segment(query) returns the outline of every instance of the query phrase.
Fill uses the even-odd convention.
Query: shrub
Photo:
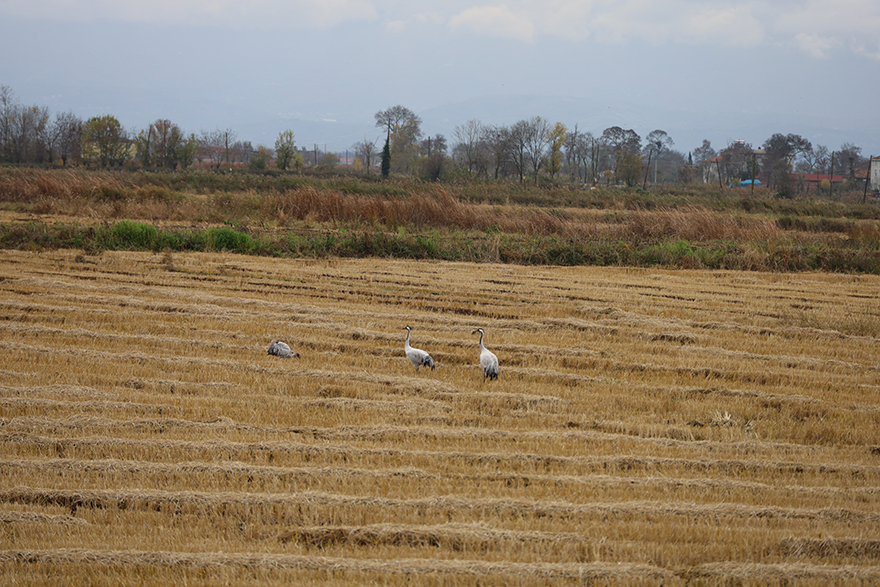
[[[107,243],[113,248],[127,250],[151,250],[156,248],[158,241],[158,229],[152,225],[130,221],[121,221],[113,225],[110,231],[110,235],[111,242]]]
[[[230,228],[222,227],[224,228],[210,228],[207,232],[207,243],[209,248],[216,251],[223,251],[247,254],[254,252],[256,248],[256,243],[249,235],[242,233]]]

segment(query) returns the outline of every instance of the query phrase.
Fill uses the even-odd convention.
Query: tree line
[[[352,145],[354,167],[368,172],[377,168],[382,175],[403,174],[433,180],[469,177],[490,180],[515,179],[521,182],[564,181],[585,185],[607,184],[633,186],[662,183],[718,182],[723,185],[758,177],[782,193],[794,190],[792,173],[844,176],[852,181],[867,163],[860,147],[848,142],[835,151],[794,134],[775,133],[757,148],[743,141],[735,141],[716,151],[708,140],[689,152],[675,150],[673,138],[659,128],[642,137],[633,130],[611,125],[599,135],[537,116],[506,125],[490,125],[473,119],[454,128],[451,145],[443,134],[424,135],[421,118],[401,104],[375,112],[375,124],[384,134],[384,147],[378,148],[383,138],[365,139]],[[104,166],[138,165],[149,168],[184,169],[197,162],[216,168],[243,166],[258,171],[272,166],[284,170],[300,170],[308,166],[333,167],[339,162],[338,155],[297,147],[293,130],[280,131],[273,147],[239,140],[232,129],[218,129],[188,134],[168,119],[158,119],[143,130],[127,131],[113,115],[102,115],[83,120],[71,112],[57,113],[53,119],[47,107],[18,104],[11,88],[0,85],[0,164],[88,164]]]

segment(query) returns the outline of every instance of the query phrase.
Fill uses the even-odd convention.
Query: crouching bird
[[[279,341],[272,341],[268,349],[268,353],[266,354],[277,356],[283,358],[287,358],[300,357],[299,352],[293,353],[290,347],[286,343]]]

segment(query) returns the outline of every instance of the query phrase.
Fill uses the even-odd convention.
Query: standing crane
[[[488,377],[491,381],[497,379],[499,371],[499,364],[497,356],[486,348],[483,342],[484,332],[483,328],[479,328],[472,332],[472,334],[480,333],[480,364],[484,373],[484,377]]]
[[[435,366],[434,360],[432,358],[426,351],[411,347],[410,344],[411,326],[405,326],[404,329],[408,331],[404,348],[406,356],[412,362],[417,372],[420,366],[425,366],[429,367],[433,370]]]

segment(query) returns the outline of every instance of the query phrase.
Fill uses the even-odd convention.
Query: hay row
[[[807,580],[839,581],[843,580],[880,581],[880,566],[789,564],[765,564],[728,562],[704,564],[688,569],[673,571],[650,565],[634,563],[535,563],[493,562],[469,560],[403,559],[385,560],[319,557],[302,555],[253,553],[195,553],[58,549],[54,550],[14,550],[0,551],[0,564],[105,565],[143,567],[185,567],[208,568],[238,567],[252,569],[284,569],[326,572],[350,572],[420,576],[426,574],[470,576],[474,577],[497,576],[536,578],[563,578],[585,580],[645,580],[662,581],[680,577],[686,580],[698,580],[702,577],[724,580],[772,580],[776,581]]]
[[[254,465],[244,462],[226,462],[220,463],[202,462],[160,463],[141,461],[110,459],[93,460],[61,459],[29,460],[23,459],[0,459],[0,467],[40,471],[70,471],[133,474],[204,474],[273,477],[284,479],[303,477],[316,478],[335,477],[403,478],[440,479],[439,475],[433,475],[412,467],[388,469],[362,469],[350,467],[283,467],[263,465]]]
[[[0,512],[0,523],[7,524],[29,523],[44,524],[52,524],[69,525],[86,526],[90,525],[87,521],[68,515],[53,515],[35,512]]]
[[[400,376],[392,376],[360,372],[331,371],[314,369],[297,371],[281,368],[271,368],[238,361],[176,356],[155,356],[133,351],[122,353],[115,353],[104,351],[85,350],[78,348],[50,348],[9,341],[0,341],[0,348],[30,353],[64,353],[65,355],[105,360],[115,363],[132,361],[142,363],[157,363],[212,366],[237,371],[244,370],[249,372],[320,379],[330,379],[336,381],[350,381],[376,384],[408,389],[415,392],[446,394],[450,397],[461,397],[461,391],[454,385],[440,381]],[[266,355],[261,349],[260,355]],[[518,396],[523,394],[511,394]]]
[[[787,558],[823,558],[836,557],[880,559],[880,540],[870,539],[826,538],[821,539],[799,538],[790,538],[780,542],[774,546],[774,552]]]
[[[42,394],[47,394],[77,397],[110,398],[113,396],[106,392],[100,391],[90,387],[70,385],[52,384],[53,385],[17,387],[0,386],[0,394],[7,396],[28,396]]]
[[[278,441],[264,442],[242,442],[218,440],[191,441],[160,439],[126,439],[102,437],[62,438],[44,437],[21,432],[0,434],[0,442],[57,447],[93,448],[134,447],[140,448],[206,451],[287,453],[355,457],[394,457],[416,459],[447,460],[468,464],[507,463],[519,463],[549,466],[578,466],[592,469],[639,470],[679,467],[694,471],[732,472],[769,471],[775,474],[817,472],[825,474],[848,473],[854,476],[880,475],[880,467],[837,463],[720,459],[694,459],[629,455],[616,455],[604,457],[557,456],[516,452],[494,453],[423,451],[401,449],[389,447],[367,448],[344,445],[319,445]]]
[[[11,418],[0,418],[0,423],[8,430],[29,430],[33,431],[38,429],[57,430],[64,429],[82,431],[87,428],[153,430],[165,431],[171,429],[223,431],[251,431],[265,433],[273,431],[259,427],[237,423],[230,418],[220,417],[210,421],[197,421],[174,418],[159,417],[147,419],[127,420],[113,420],[103,417],[85,414],[76,414],[60,419],[54,419],[45,417],[25,416],[19,416]]]
[[[182,412],[185,408],[164,404],[144,404],[132,402],[122,402],[98,400],[80,401],[71,401],[36,398],[8,398],[0,397],[0,406],[19,407],[33,407],[62,408],[68,412],[71,408],[80,409],[113,410],[130,410],[152,412],[160,414],[170,412]]]
[[[796,366],[806,368],[842,368],[854,371],[875,371],[880,370],[880,366],[872,364],[855,363],[832,359],[822,359],[806,356],[776,355],[770,355],[712,347],[685,347],[682,352],[698,353],[702,356],[709,354],[731,358],[742,359],[753,361],[776,362],[783,363],[788,366]]]
[[[472,577],[499,576],[534,578],[603,579],[669,579],[673,574],[659,567],[636,563],[539,563],[495,562],[468,560],[400,559],[387,560],[319,557],[302,555],[254,553],[199,553],[89,550],[81,549],[58,549],[54,550],[16,550],[0,551],[0,564],[20,563],[37,564],[118,565],[144,567],[193,567],[204,568],[237,567],[256,569],[290,569],[326,572],[350,572],[420,576],[428,574],[474,576]]]
[[[560,533],[500,530],[481,524],[461,524],[451,523],[431,526],[423,526],[392,524],[377,524],[365,526],[327,526],[301,527],[281,533],[277,538],[280,542],[294,542],[323,547],[334,545],[372,546],[383,545],[419,547],[427,546],[443,547],[456,551],[468,549],[482,549],[502,541],[521,543],[573,543],[586,542],[588,537],[575,533]]]
[[[287,324],[291,322],[332,325],[335,337],[342,339],[365,340],[398,344],[402,338],[399,334],[367,329],[329,320],[317,320],[315,316],[364,317],[369,316],[383,323],[403,322],[417,320],[424,323],[426,319],[421,316],[382,312],[340,312],[330,309],[316,308],[311,311],[259,314],[260,320],[265,323]],[[64,329],[47,325],[10,323],[0,325],[0,329],[21,334],[56,335],[63,334],[85,338],[113,340],[154,340],[179,344],[201,345],[203,341],[185,340],[177,337],[95,332],[81,328]],[[493,322],[494,330],[521,332],[556,331],[567,328],[577,332],[596,331],[604,335],[617,334],[617,329],[573,318],[544,318],[535,321],[527,320],[498,320]],[[465,337],[451,339],[434,337],[426,333],[420,334],[422,343],[441,344],[453,347],[471,348],[475,346],[474,340],[467,337],[473,327],[474,321],[450,316],[432,317],[428,321],[432,331],[458,333]],[[39,310],[50,314],[74,309],[79,310],[95,301],[94,296],[82,296],[82,299],[70,300],[76,304],[52,306],[44,303],[40,304],[6,301],[0,302],[0,307],[30,312]],[[598,352],[585,347],[561,348],[536,345],[501,344],[498,348],[511,352],[554,353],[564,356],[600,356]],[[121,303],[129,313],[133,298],[126,298]],[[236,298],[235,301],[268,304],[259,300]],[[210,342],[208,346],[219,348],[229,346],[219,342]],[[157,297],[166,298],[169,294],[164,291],[155,293]],[[211,311],[202,313],[214,319],[213,305]],[[103,306],[89,311],[105,310]],[[108,304],[113,298],[103,298]],[[162,313],[168,313],[168,309],[164,308]],[[283,320],[276,317],[284,314]],[[286,307],[292,304],[278,304]]]
[[[486,514],[510,514],[543,517],[568,517],[576,515],[609,516],[670,516],[692,518],[711,518],[817,520],[853,523],[877,523],[880,519],[880,513],[869,512],[840,508],[809,509],[724,503],[702,504],[667,502],[626,502],[577,504],[562,502],[543,502],[498,498],[477,499],[457,497],[433,497],[417,499],[404,499],[330,494],[323,492],[305,492],[297,494],[269,494],[218,492],[170,492],[151,490],[64,490],[26,487],[0,491],[0,502],[43,506],[50,505],[68,508],[73,512],[82,507],[103,509],[108,508],[154,510],[169,508],[173,511],[193,509],[203,512],[234,506],[250,508],[271,508],[275,506],[314,506],[395,509],[409,509],[421,511],[474,511]]]
[[[407,478],[428,480],[453,479],[509,484],[515,482],[526,484],[536,483],[557,485],[562,484],[597,486],[624,486],[742,490],[756,493],[777,491],[805,496],[831,497],[836,496],[867,497],[880,494],[880,487],[776,486],[764,483],[727,479],[701,479],[664,476],[652,477],[630,477],[599,474],[579,476],[571,475],[513,474],[498,473],[437,475],[412,467],[385,469],[367,469],[348,467],[284,467],[252,464],[240,461],[217,463],[203,462],[157,463],[153,462],[112,459],[89,460],[71,459],[0,459],[0,468],[42,471],[77,471],[85,473],[95,472],[138,475],[143,474],[177,474],[241,475],[264,478],[271,477],[279,479],[361,477],[374,479],[393,478]]]
[[[685,440],[660,436],[639,435],[635,432],[612,432],[569,428],[564,430],[535,430],[513,431],[501,429],[466,427],[449,428],[421,426],[354,426],[332,427],[296,426],[284,428],[260,427],[240,423],[225,417],[219,417],[209,422],[188,420],[177,418],[158,418],[131,420],[111,419],[88,415],[78,415],[60,419],[38,418],[30,416],[18,416],[0,420],[8,430],[36,431],[41,428],[49,430],[72,429],[81,430],[87,427],[110,429],[134,428],[139,429],[201,429],[258,432],[265,435],[302,435],[317,439],[391,441],[421,437],[428,439],[459,440],[530,441],[563,441],[616,443],[624,440],[633,443],[719,452],[725,450],[741,453],[782,452],[789,454],[800,452],[808,453],[813,461],[820,448],[816,446],[756,441],[728,442],[709,440]],[[596,423],[594,427],[627,428],[626,424],[621,422]],[[823,470],[839,470],[838,466],[831,463],[822,463]]]
[[[789,326],[755,326],[733,322],[708,322],[693,320],[673,318],[664,318],[627,311],[607,306],[581,306],[578,310],[587,315],[597,315],[605,318],[597,324],[602,325],[606,322],[610,322],[615,325],[621,323],[626,324],[639,328],[650,326],[661,329],[678,330],[685,328],[690,328],[702,330],[718,330],[735,331],[763,337],[773,335],[811,339],[822,338],[844,340],[850,340],[875,344],[880,343],[880,339],[869,336],[850,335],[834,330],[826,330],[809,327]]]
[[[682,574],[689,581],[697,581],[701,578],[709,578],[722,580],[777,581],[785,582],[797,580],[842,581],[848,580],[863,581],[880,581],[880,566],[866,566],[846,565],[840,566],[807,564],[803,563],[769,564],[728,562],[700,564]]]

